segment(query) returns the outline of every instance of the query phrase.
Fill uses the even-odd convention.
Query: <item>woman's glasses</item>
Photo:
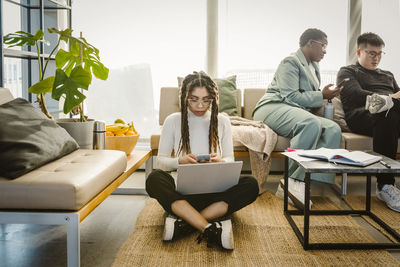
[[[193,106],[199,106],[201,104],[205,107],[211,106],[210,105],[213,101],[213,99],[207,99],[203,100],[193,99],[189,98],[188,100],[190,105]]]
[[[326,50],[327,46],[327,43],[322,42],[315,40],[311,40],[314,42],[320,44],[322,49],[325,50]]]

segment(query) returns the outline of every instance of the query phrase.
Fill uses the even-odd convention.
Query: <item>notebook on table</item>
[[[209,163],[187,164],[178,165],[176,184],[177,186],[177,191],[182,194],[196,194],[222,192],[237,184],[239,180],[243,162],[241,161],[236,161],[234,162],[223,162]]]
[[[383,157],[374,155],[361,151],[349,151],[345,149],[336,149],[320,148],[315,150],[309,150],[299,151],[298,154],[300,156],[319,159],[325,160],[336,163],[345,164],[364,167],[379,161]]]

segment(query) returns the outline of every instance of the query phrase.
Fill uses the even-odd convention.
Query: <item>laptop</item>
[[[186,164],[178,165],[176,185],[177,183],[177,191],[183,195],[193,194],[212,193],[224,191],[237,184],[239,180],[243,162],[241,161],[237,161],[233,162],[222,162],[210,163]]]

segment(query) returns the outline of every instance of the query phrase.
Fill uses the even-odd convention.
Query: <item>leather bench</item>
[[[85,218],[121,184],[125,181],[127,177],[150,157],[150,153],[146,151],[140,151],[128,157],[128,161],[124,152],[112,150],[83,150],[79,149],[59,159],[46,164],[13,180],[0,177],[0,224],[30,224],[65,225],[67,229],[67,248],[68,266],[80,266],[80,238],[79,223]],[[6,89],[0,87],[0,105],[13,99],[11,93]]]

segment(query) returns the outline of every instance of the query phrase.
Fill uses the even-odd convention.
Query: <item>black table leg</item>
[[[367,176],[367,181],[366,185],[367,183],[366,190],[366,209],[369,213],[371,209],[371,176],[369,173]]]
[[[284,212],[288,211],[288,170],[289,166],[288,161],[288,157],[285,157],[285,166],[284,171],[285,169],[284,176]]]
[[[306,172],[305,175],[305,181],[304,179],[305,185],[305,190],[304,209],[304,243],[303,245],[304,249],[308,249],[309,243],[309,231],[310,207],[310,173]]]

